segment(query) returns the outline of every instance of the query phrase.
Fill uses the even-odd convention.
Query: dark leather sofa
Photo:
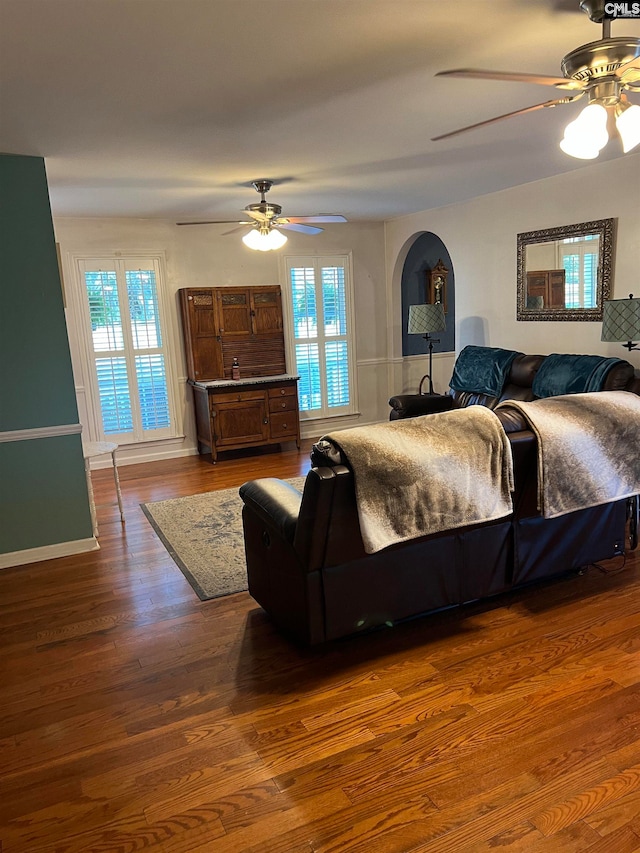
[[[538,398],[534,390],[537,375],[543,364],[557,356],[533,355],[516,353],[498,393],[493,394],[480,391],[473,387],[450,387],[445,395],[400,394],[389,398],[391,420],[413,417],[478,404],[493,409],[501,402],[508,400],[532,401]],[[597,389],[602,391],[617,390],[628,390],[640,394],[640,378],[636,378],[633,365],[623,359],[603,359],[602,364],[604,370]],[[495,348],[466,347],[459,356],[459,362],[467,352],[472,356],[481,351],[509,352]],[[573,359],[573,364],[579,364],[582,359],[598,357],[572,356],[559,356],[556,361],[562,363],[567,359]],[[575,391],[593,390],[576,386]],[[563,389],[567,394],[572,392],[568,389]]]
[[[500,410],[499,416],[509,437],[514,464],[513,514],[507,518],[416,538],[371,554],[365,552],[360,532],[352,471],[319,444],[312,453],[312,470],[308,473],[302,493],[280,479],[268,478],[245,483],[241,488],[249,592],[283,631],[303,643],[314,644],[361,632],[426,613],[488,597],[547,578],[558,576],[621,554],[637,543],[638,499],[620,500],[546,520],[537,509],[537,447],[534,433],[524,428],[517,412]],[[450,405],[493,404],[502,399],[531,399],[533,379],[544,356],[515,356],[501,393],[494,400],[482,400],[471,392],[452,392]],[[636,390],[633,366],[616,363],[602,384],[606,390]]]

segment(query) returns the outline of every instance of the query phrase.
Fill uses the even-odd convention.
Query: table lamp
[[[609,300],[604,302],[601,340],[609,342],[619,342],[630,351],[634,349],[640,349],[633,339],[640,340],[640,298],[635,298],[630,293],[628,299]]]

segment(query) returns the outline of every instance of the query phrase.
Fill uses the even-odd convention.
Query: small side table
[[[116,454],[118,445],[112,442],[101,441],[97,442],[83,442],[83,454],[85,461],[85,468],[93,529],[93,535],[97,538],[98,534],[98,530],[95,501],[91,477],[90,464],[90,459],[97,456],[111,454],[116,492],[121,521],[124,525],[125,521],[119,478],[117,467]]]

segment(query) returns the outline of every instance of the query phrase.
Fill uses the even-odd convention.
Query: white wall
[[[175,390],[179,428],[184,435],[179,441],[142,448],[125,449],[119,454],[122,462],[136,462],[197,452],[191,394],[187,382],[177,290],[182,287],[271,284],[285,282],[284,258],[287,254],[304,255],[351,254],[355,293],[357,384],[360,413],[358,417],[327,422],[308,421],[302,424],[303,437],[318,437],[329,429],[384,419],[387,415],[387,349],[386,290],[384,275],[384,229],[382,223],[350,223],[328,226],[322,234],[311,237],[291,233],[286,247],[279,252],[261,253],[245,248],[239,233],[224,236],[225,226],[178,227],[173,222],[129,219],[80,219],[58,218],[55,222],[56,239],[60,246],[67,294],[67,316],[80,418],[87,434],[91,432],[91,418],[87,398],[89,384],[79,329],[80,303],[78,297],[79,283],[74,269],[73,256],[80,254],[95,256],[114,253],[163,254],[165,259],[174,354],[177,378]]]
[[[441,238],[449,251],[455,273],[456,301],[456,345],[458,351],[467,344],[496,346],[543,354],[553,352],[599,354],[626,358],[640,370],[640,351],[630,353],[618,344],[600,342],[601,324],[596,322],[534,321],[516,321],[516,247],[517,233],[611,217],[617,218],[617,235],[615,239],[612,298],[624,298],[631,292],[640,295],[640,154],[628,154],[611,161],[590,165],[563,175],[477,198],[469,202],[423,212],[388,222],[385,229],[391,353],[395,356],[395,389],[414,389],[412,383],[419,371],[409,372],[401,360],[400,281],[403,262],[409,247],[418,234],[429,230]],[[447,386],[453,359],[441,358],[433,365],[437,390]]]

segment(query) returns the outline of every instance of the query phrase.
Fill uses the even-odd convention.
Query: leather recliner
[[[537,507],[538,484],[537,445],[534,433],[525,428],[517,412],[501,409],[498,413],[510,441],[514,467],[513,513],[506,518],[420,537],[366,554],[360,531],[353,474],[349,468],[317,444],[312,453],[312,466],[301,492],[283,480],[266,478],[245,483],[240,489],[243,506],[243,520],[249,592],[283,631],[303,643],[314,644],[388,625],[415,616],[485,598],[547,578],[556,577],[621,554],[637,544],[638,497],[595,506],[550,519],[542,517]],[[533,379],[544,357],[520,355],[513,360],[507,381],[496,400],[481,399],[463,391],[437,398],[425,396],[424,401],[448,399],[450,407],[482,403],[492,408],[503,399],[531,400]],[[632,367],[617,366],[606,378],[607,390],[635,390]],[[399,398],[397,412],[406,417],[410,406]],[[626,526],[632,515],[630,535]]]

